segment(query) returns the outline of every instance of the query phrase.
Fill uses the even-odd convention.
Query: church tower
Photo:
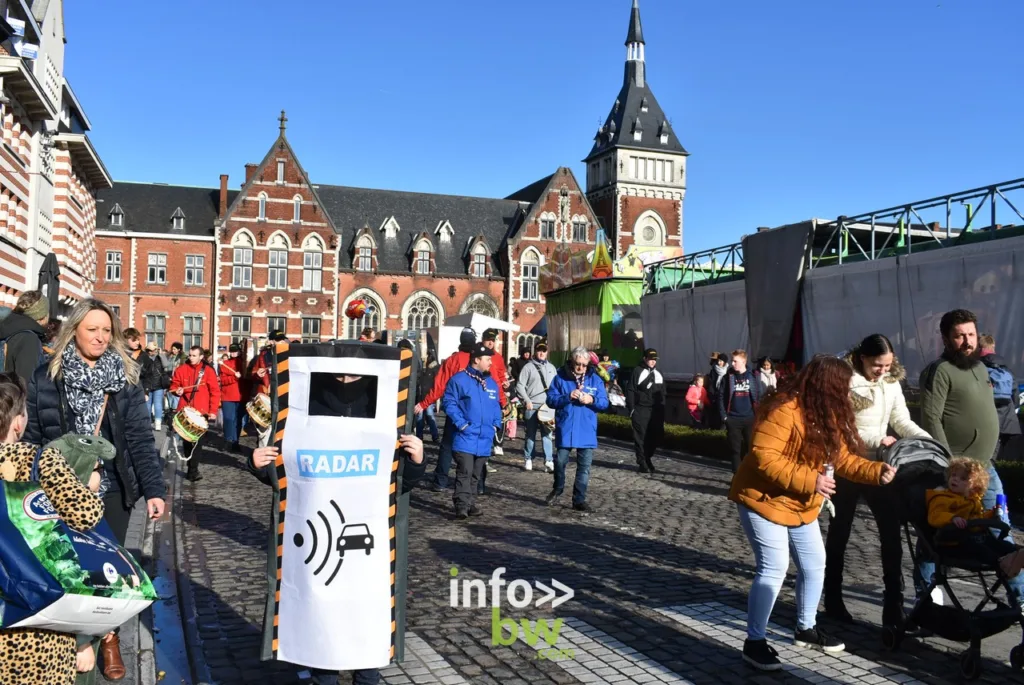
[[[598,129],[592,149],[584,161],[587,169],[587,197],[606,230],[616,258],[622,257],[631,245],[682,247],[683,225],[683,205],[686,188],[686,162],[689,153],[684,149],[654,96],[646,77],[645,48],[638,0],[633,1],[625,45],[627,50],[623,85],[604,124]]]

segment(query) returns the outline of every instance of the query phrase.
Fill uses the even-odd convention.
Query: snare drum
[[[260,430],[264,430],[270,426],[271,420],[271,404],[270,397],[264,393],[258,393],[246,406],[246,411],[250,418]]]
[[[185,441],[191,443],[196,443],[207,432],[209,427],[206,419],[198,410],[193,407],[184,407],[175,413],[172,423],[173,430]]]

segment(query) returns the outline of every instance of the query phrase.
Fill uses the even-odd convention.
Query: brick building
[[[93,291],[95,274],[94,232],[96,225],[96,190],[111,187],[111,179],[87,135],[91,124],[64,75],[65,38],[62,0],[0,0],[0,117],[2,124],[0,147],[0,305],[11,306],[22,291],[37,287],[39,269],[47,254],[54,253],[61,271],[59,301],[66,307]]]
[[[280,117],[279,133],[258,164],[246,164],[240,192],[228,190],[228,176],[222,174],[218,188],[190,188],[151,184],[118,183],[102,193],[97,248],[101,262],[97,294],[119,307],[124,324],[135,326],[163,345],[177,339],[220,348],[239,338],[258,338],[280,328],[292,339],[317,340],[357,337],[364,325],[401,335],[433,327],[450,316],[473,311],[514,322],[522,331],[504,346],[509,353],[534,342],[531,332],[544,316],[544,297],[539,288],[539,270],[559,244],[576,251],[595,244],[598,226],[607,221],[617,258],[633,243],[681,246],[685,153],[665,121],[661,129],[650,122],[665,118],[643,80],[643,43],[636,3],[630,18],[626,83],[603,131],[621,128],[628,115],[651,130],[638,137],[601,134],[588,159],[588,189],[586,193],[566,166],[500,200],[327,185],[311,182],[287,138],[286,115]],[[669,159],[675,170],[669,182],[601,172],[611,158],[634,159],[641,155],[657,160],[653,168],[663,173]],[[342,313],[354,298],[364,299],[369,306],[363,320],[350,320]]]

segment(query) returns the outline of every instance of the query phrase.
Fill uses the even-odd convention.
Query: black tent
[[[37,288],[48,298],[49,304],[49,315],[51,320],[56,320],[59,312],[59,288],[60,268],[55,254],[52,252],[46,255],[38,273],[38,281]]]

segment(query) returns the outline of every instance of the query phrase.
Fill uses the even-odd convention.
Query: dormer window
[[[432,255],[433,247],[426,234],[421,234],[420,238],[416,240],[412,253],[412,265],[414,273],[424,275],[432,273]]]
[[[185,225],[185,216],[180,207],[178,207],[172,215],[172,229],[176,231],[184,231]]]
[[[643,132],[643,128],[641,123],[639,117],[634,119],[632,128],[632,132],[634,141],[641,141]]]
[[[660,127],[659,132],[659,139],[661,144],[665,145],[668,143],[670,128],[667,120],[663,120]]]
[[[648,101],[645,95],[642,99],[640,107],[640,111],[643,113],[647,113],[648,111]]]
[[[401,229],[397,221],[394,216],[390,216],[381,226],[380,229],[385,235],[385,239],[395,239]]]
[[[119,204],[115,204],[109,215],[109,224],[113,227],[122,227],[124,214],[122,209],[120,208]]]
[[[357,240],[355,251],[354,267],[357,271],[366,272],[372,271],[373,267],[372,261],[374,244],[369,235],[363,235]]]
[[[487,266],[488,250],[486,246],[483,242],[478,242],[472,249],[470,260],[470,274],[472,277],[483,278],[487,276]]]
[[[439,224],[435,232],[439,239],[443,243],[449,243],[454,234],[454,230],[449,221],[447,220],[442,220]]]

